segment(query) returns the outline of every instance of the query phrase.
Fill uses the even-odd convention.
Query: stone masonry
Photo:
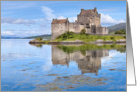
[[[108,34],[109,30],[107,29],[109,28],[103,27],[102,28],[100,22],[101,14],[98,14],[97,9],[98,8],[94,8],[94,9],[87,10],[81,9],[81,10],[80,14],[77,15],[77,19],[76,21],[71,23],[72,22],[69,22],[68,18],[66,19],[53,19],[52,23],[51,23],[52,39],[54,39],[60,35],[68,31],[71,31],[75,33],[80,33],[82,29],[85,29],[87,34],[96,35],[103,35]]]

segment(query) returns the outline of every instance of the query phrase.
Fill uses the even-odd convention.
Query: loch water
[[[4,91],[61,91],[115,91],[126,91],[126,50],[122,48],[117,49],[112,47],[111,49],[106,48],[92,49],[88,49],[88,45],[85,49],[81,47],[80,48],[68,46],[46,45],[30,45],[28,42],[32,39],[2,39],[1,42],[1,90]]]

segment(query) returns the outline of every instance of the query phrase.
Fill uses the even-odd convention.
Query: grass
[[[114,41],[114,42],[121,39],[126,39],[126,35],[92,35],[84,33],[85,32],[78,34],[76,34],[72,32],[69,31],[57,37],[56,39],[52,40],[43,40],[43,38],[35,38],[40,41],[38,42],[45,42],[45,44],[48,44],[48,42],[54,42],[69,41],[74,41],[78,40],[82,41],[86,43],[88,43],[92,41],[93,42],[98,40],[109,41]]]
[[[100,39],[101,40],[107,41],[107,40],[111,41],[115,41],[120,39],[124,39],[127,37],[120,35],[122,36],[118,35],[96,35],[82,34],[76,34],[72,32],[69,32],[65,33],[59,36],[54,40],[52,41],[58,41],[56,42],[65,41],[71,41],[80,40],[86,42],[95,41]]]

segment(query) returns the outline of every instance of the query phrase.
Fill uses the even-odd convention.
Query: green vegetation
[[[84,29],[82,29],[80,33],[80,35],[82,35],[86,34],[86,30]]]
[[[57,39],[61,39],[64,40],[72,38],[74,38],[74,33],[73,32],[69,32],[69,31],[57,37]]]
[[[35,39],[41,41],[44,39],[41,37],[37,38]]]
[[[37,47],[41,47],[40,48],[44,45],[40,44],[30,44]]]
[[[57,46],[58,48],[63,50],[65,52],[69,54],[70,53],[72,53],[76,51],[81,51],[81,53],[85,55],[86,52],[84,52],[88,50],[92,50],[105,49],[118,49],[118,51],[123,52],[125,51],[126,47],[126,45],[118,45],[114,44],[110,45],[104,45],[106,44],[102,45],[88,44],[83,44],[85,45],[77,46],[67,46],[59,45]]]
[[[122,53],[125,53],[126,52],[126,48],[120,48],[118,49],[116,50]]]
[[[117,31],[115,31],[115,34],[126,34],[126,30],[125,29],[121,29]]]
[[[125,37],[121,35],[122,36],[118,35],[103,35],[105,36],[101,35],[93,35],[85,34],[84,31],[85,31],[84,28],[81,32],[81,34],[76,34],[72,32],[69,31],[59,36],[54,40],[52,41],[58,41],[56,42],[65,41],[71,41],[80,40],[86,42],[95,41],[100,39],[101,40],[107,41],[107,40],[111,41],[115,41],[121,39],[125,39]]]

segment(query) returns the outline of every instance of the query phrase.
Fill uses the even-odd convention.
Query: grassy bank
[[[52,40],[43,40],[43,38],[37,38],[30,42],[35,43],[35,42],[38,43],[39,42],[47,44],[50,42],[64,42],[62,41],[66,42],[70,42],[73,41],[71,42],[81,41],[88,44],[91,42],[93,42],[99,40],[106,41],[110,41],[114,42],[118,41],[122,39],[126,39],[126,35],[120,34],[122,35],[93,35],[87,34],[86,35],[85,30],[82,30],[80,34],[72,33],[74,32],[69,32],[69,31],[57,37],[56,39]]]
[[[84,34],[76,34],[72,32],[69,32],[65,33],[59,36],[54,40],[52,41],[58,41],[56,42],[65,41],[71,41],[80,40],[86,42],[94,41],[99,40],[110,41],[114,41],[122,39],[126,39],[126,36],[120,35],[91,35],[83,33]]]

